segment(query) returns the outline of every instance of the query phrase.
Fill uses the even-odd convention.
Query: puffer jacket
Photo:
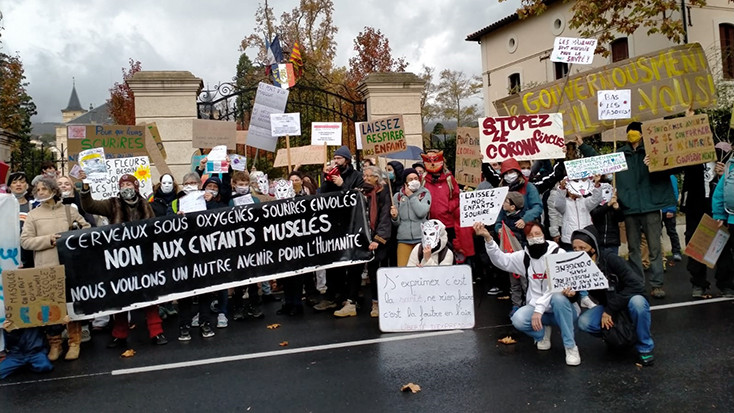
[[[670,175],[678,172],[674,170],[668,170],[651,173],[643,161],[646,155],[644,144],[640,143],[638,147],[634,150],[629,143],[620,148],[618,152],[624,153],[628,167],[626,171],[616,172],[616,178],[618,198],[625,216],[658,211],[676,203],[670,179]]]
[[[556,189],[552,191],[548,202],[550,207],[554,208],[563,215],[562,222],[561,241],[570,245],[572,232],[592,224],[590,211],[600,204],[602,197],[601,189],[594,187],[591,192],[591,196],[573,199],[567,195],[566,190]]]
[[[396,237],[397,241],[407,243],[419,243],[422,237],[421,224],[427,220],[432,200],[431,194],[425,187],[421,187],[414,193],[409,196],[405,194],[404,187],[394,196],[394,204],[398,210],[398,214],[397,218],[392,219],[393,224],[397,226],[397,233]]]
[[[26,219],[21,235],[21,248],[34,251],[34,267],[45,267],[59,265],[59,260],[56,247],[51,244],[51,237],[55,234],[59,234],[68,231],[73,222],[77,223],[80,228],[88,228],[92,226],[80,215],[76,209],[58,202],[52,205],[45,202],[30,211]],[[66,213],[67,207],[69,211],[69,219]]]

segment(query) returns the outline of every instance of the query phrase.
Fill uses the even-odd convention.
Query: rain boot
[[[62,338],[60,334],[55,336],[47,335],[47,339],[50,345],[50,349],[48,355],[48,359],[51,361],[56,361],[60,356],[62,352]]]
[[[80,322],[71,322],[67,324],[68,337],[69,335],[68,344],[68,350],[64,359],[68,361],[78,359],[80,350],[80,345],[82,337],[81,326]]]

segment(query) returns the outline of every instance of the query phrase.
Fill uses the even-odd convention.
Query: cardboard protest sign
[[[312,122],[311,127],[311,145],[321,145],[325,144],[331,146],[340,146],[342,143],[342,122]]]
[[[649,170],[652,172],[716,161],[716,157],[713,137],[707,114],[677,118],[655,122],[648,122],[643,125],[643,138],[645,142],[646,153],[650,158]]]
[[[557,113],[549,114],[527,115],[491,118],[493,117],[479,118],[480,144],[484,162],[499,162],[511,158],[518,160],[555,159],[564,157],[565,139],[563,133],[562,115]]]
[[[296,136],[301,135],[300,113],[284,113],[280,114],[270,114],[271,122],[271,135],[275,137],[290,136]]]
[[[622,90],[601,90],[597,92],[598,106],[598,119],[603,120],[628,119],[632,117],[631,102],[631,90],[627,89]]]
[[[55,266],[27,269],[5,270],[2,274],[2,281],[5,300],[5,317],[12,322],[15,327],[24,328],[62,323],[67,314],[66,301],[65,275],[63,266]]]
[[[108,199],[118,196],[119,192],[119,180],[123,175],[128,174],[135,176],[138,180],[139,184],[139,192],[146,200],[153,192],[153,186],[149,160],[147,156],[137,156],[139,157],[105,159],[107,174],[100,179],[95,179],[89,182],[91,194],[93,199],[98,200]]]
[[[308,146],[296,147],[291,147],[290,152],[291,166],[300,165],[311,165],[322,164],[326,163],[323,145],[306,145]],[[273,167],[281,167],[288,166],[288,161],[287,150],[284,148],[280,148],[277,152],[273,165]]]
[[[403,117],[400,115],[365,122],[359,125],[359,132],[362,140],[363,156],[380,156],[403,151],[407,149],[407,143],[405,137]]]
[[[677,46],[617,62],[600,68],[582,72],[556,81],[525,90],[494,102],[498,114],[502,116],[559,112],[563,114],[565,136],[578,134],[583,137],[594,135],[613,126],[613,120],[597,120],[594,115],[598,106],[597,90],[632,89],[631,103],[634,118],[616,123],[626,125],[630,120],[643,121],[660,118],[684,112],[691,106],[695,109],[712,107],[716,102],[716,91],[706,56],[700,44],[692,43]]]
[[[387,267],[379,268],[377,273],[378,295],[380,297],[379,316],[380,331],[387,332],[469,329],[474,327],[475,323],[471,268],[466,265],[447,266],[419,267]]]
[[[146,149],[149,155],[149,159],[154,163],[160,175],[168,174],[172,176],[173,175],[165,160],[167,156],[158,131],[157,127],[155,123],[145,124],[146,129],[145,134],[145,139]]]
[[[65,232],[57,242],[59,257],[66,270],[67,307],[72,319],[88,319],[99,315],[117,313],[191,296],[317,270],[367,262],[373,255],[367,248],[370,242],[363,195],[353,190],[229,208],[162,217],[101,227]]]
[[[592,64],[595,50],[597,45],[597,39],[572,38],[564,37],[556,37],[554,41],[554,47],[550,59],[553,62],[559,62],[571,64]]]
[[[551,291],[556,292],[560,292],[567,288],[577,291],[600,289],[608,289],[609,287],[607,278],[605,276],[585,251],[571,252],[552,254],[547,255],[547,262],[548,274],[551,285]]]
[[[148,152],[146,148],[145,131],[145,126],[119,125],[71,125],[67,127],[68,147],[68,157],[72,167],[77,162],[79,152],[93,148],[103,148],[106,159],[139,156],[147,156]]]
[[[236,144],[243,145],[247,145],[247,141],[248,131],[237,130],[236,133]]]
[[[192,148],[212,148],[216,146],[223,145],[230,149],[235,149],[236,145],[236,123],[224,121],[204,119],[192,119]]]
[[[284,113],[290,91],[266,83],[260,82],[258,86],[251,116],[250,124],[247,136],[247,145],[269,151],[274,153],[277,146],[277,138],[271,135],[270,114],[275,113]]]
[[[509,190],[507,186],[498,188],[483,190],[478,190],[467,192],[461,192],[459,200],[460,216],[460,227],[470,227],[476,222],[480,222],[486,225],[493,225],[496,221]]]
[[[566,169],[567,176],[569,180],[577,180],[592,177],[595,175],[603,175],[623,171],[628,169],[625,156],[623,153],[616,152],[608,154],[590,157],[586,157],[568,161],[565,161],[564,165]]]
[[[710,217],[708,214],[704,214],[688,244],[685,247],[684,253],[691,258],[706,265],[708,268],[714,268],[722,251],[731,235],[729,233],[725,226],[719,227],[719,222]]]
[[[480,148],[479,136],[479,132],[478,128],[471,128],[461,127],[457,128],[456,147],[456,170],[455,177],[458,183],[464,185],[476,188],[481,181],[481,172],[482,156]]]

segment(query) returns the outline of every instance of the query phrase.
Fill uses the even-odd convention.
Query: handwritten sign
[[[192,148],[212,148],[219,145],[223,145],[230,149],[235,149],[236,145],[236,123],[232,122],[204,119],[192,119]]]
[[[67,127],[69,161],[72,165],[78,162],[78,155],[81,151],[93,148],[103,148],[106,159],[139,156],[147,156],[148,152],[146,147],[145,130],[145,125],[134,126],[130,125],[71,125]]]
[[[596,120],[594,114],[598,108],[597,90],[632,89],[631,104],[634,115],[631,120],[622,120],[624,126],[632,120],[643,121],[666,117],[684,112],[692,105],[694,109],[713,107],[717,103],[716,90],[704,51],[700,44],[693,43],[677,46],[617,62],[600,68],[582,72],[556,81],[525,90],[494,102],[499,116],[559,112],[563,114],[565,136],[578,134],[583,137],[594,135],[613,126],[614,120]]]
[[[479,132],[478,128],[471,128],[462,127],[457,128],[456,153],[456,172],[455,177],[458,183],[464,185],[474,188],[478,186],[481,181],[481,174],[482,156],[480,148],[479,136]]]
[[[512,158],[519,160],[551,159],[564,158],[565,139],[563,133],[563,122],[561,113],[479,118],[480,144],[484,162],[499,162]]]
[[[290,91],[265,83],[259,82],[251,116],[250,125],[248,130],[247,141],[248,145],[271,152],[275,152],[277,145],[277,137],[273,137],[271,133],[270,115],[276,113],[284,113]]]
[[[579,252],[570,252],[547,255],[547,265],[551,286],[552,292],[559,292],[567,288],[576,291],[603,289],[609,289],[608,280],[585,251]]]
[[[0,194],[0,228],[4,229],[3,234],[0,238],[0,271],[10,270],[16,269],[21,264],[20,253],[20,240],[19,211],[19,205],[17,200],[14,195],[8,194]],[[4,296],[4,291],[2,285],[2,273],[0,272],[0,325],[5,319]],[[0,351],[5,349],[4,340],[4,335],[0,333]]]
[[[377,270],[378,294],[380,298],[379,315],[380,331],[387,332],[467,329],[473,328],[475,324],[471,268],[465,264],[454,266],[410,267],[384,267]]]
[[[627,89],[622,90],[601,90],[597,92],[597,99],[599,103],[598,108],[598,119],[603,120],[628,119],[632,117],[631,102],[631,90]]]
[[[625,156],[621,153],[613,153],[590,157],[586,157],[568,161],[564,163],[567,175],[569,180],[577,180],[591,177],[595,175],[603,175],[623,171],[628,169]]]
[[[16,327],[23,328],[63,323],[63,318],[67,315],[66,300],[65,277],[64,266],[59,266],[25,269],[7,270],[2,272],[3,289],[5,297],[5,308],[6,318],[12,322]]]
[[[206,210],[206,200],[204,199],[204,195],[205,191],[194,191],[185,195],[178,200],[179,204],[179,210],[185,213],[197,212]]]
[[[119,180],[123,175],[128,174],[135,176],[138,180],[139,184],[139,192],[146,200],[153,192],[153,186],[149,160],[147,156],[138,156],[138,157],[106,159],[104,162],[108,173],[99,179],[94,179],[89,184],[93,200],[102,200],[117,197],[119,193]]]
[[[155,165],[160,175],[167,174],[173,175],[165,160],[167,155],[166,154],[165,149],[162,143],[159,132],[155,123],[150,123],[145,125],[146,129],[145,132],[145,143],[149,158]]]
[[[366,122],[359,125],[363,151],[363,156],[379,156],[402,151],[407,150],[407,144],[404,133],[404,125],[402,115],[378,119],[372,121]]]
[[[89,183],[106,177],[107,173],[107,169],[105,161],[105,154],[103,148],[93,148],[91,149],[84,150],[79,153],[79,165],[86,175],[85,183]]]
[[[323,145],[306,145],[308,146],[296,147],[292,147],[290,157],[292,166],[298,165],[325,164],[325,157]],[[287,150],[284,148],[280,148],[277,153],[272,167],[282,167],[287,166],[288,162]]]
[[[551,62],[559,62],[573,64],[592,64],[595,50],[597,45],[597,39],[572,38],[564,37],[556,37],[554,41],[554,48],[550,58]]]
[[[493,225],[496,221],[509,190],[508,186],[499,188],[466,192],[460,192],[460,227],[470,227],[476,222],[480,222],[486,225]]]
[[[247,165],[247,161],[246,157],[238,154],[228,154],[229,162],[233,170],[238,171],[242,171],[246,170]]]
[[[296,136],[301,135],[300,113],[283,113],[281,114],[270,114],[271,122],[271,135],[275,137],[290,136]]]
[[[646,154],[650,157],[649,172],[665,170],[684,166],[693,165],[716,161],[714,141],[707,114],[650,122],[643,124],[643,137],[645,141]]]
[[[728,230],[724,227],[719,228],[719,222],[715,220],[707,214],[704,214],[688,244],[686,245],[684,253],[691,258],[706,265],[708,267],[713,269],[716,265],[718,259],[730,236]]]
[[[331,146],[340,146],[342,143],[342,122],[312,122],[311,127],[311,145],[321,145],[325,144]]]

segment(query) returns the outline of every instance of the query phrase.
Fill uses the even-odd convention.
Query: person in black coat
[[[149,201],[156,217],[165,216],[172,212],[171,205],[178,197],[179,189],[178,185],[171,174],[166,173],[166,174],[161,175],[160,182],[153,186],[153,193],[149,199]]]

